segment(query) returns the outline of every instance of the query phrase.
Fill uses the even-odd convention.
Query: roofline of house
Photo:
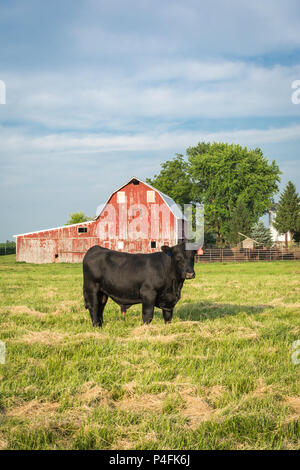
[[[238,233],[238,234],[244,236],[246,240],[247,239],[252,240],[254,242],[258,244],[261,244],[255,240],[254,239],[239,232]]]

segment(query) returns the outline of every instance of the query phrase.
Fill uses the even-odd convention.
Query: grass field
[[[300,366],[292,362],[292,343],[300,338],[300,262],[285,262],[196,265],[196,280],[186,282],[171,325],[164,325],[161,312],[157,309],[152,325],[143,327],[141,317],[141,306],[131,307],[124,322],[117,306],[110,300],[104,312],[104,326],[102,330],[93,329],[88,312],[83,308],[82,289],[82,266],[66,264],[40,265],[16,263],[15,256],[0,256],[0,339],[6,343],[6,365],[0,365],[0,449],[23,449],[300,449]]]

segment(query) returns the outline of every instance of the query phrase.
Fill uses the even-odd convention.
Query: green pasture
[[[293,343],[300,339],[300,263],[296,261],[196,265],[196,279],[185,282],[172,324],[164,325],[161,311],[156,310],[152,325],[142,326],[141,305],[129,308],[125,322],[117,305],[109,300],[104,313],[103,329],[93,329],[88,312],[84,308],[82,294],[82,266],[78,264],[35,265],[15,262],[15,255],[0,256],[0,340],[6,344],[6,364],[0,364],[0,449],[300,449],[300,346],[293,347]]]

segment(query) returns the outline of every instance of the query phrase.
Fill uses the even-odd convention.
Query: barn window
[[[78,227],[78,233],[86,233],[87,231],[87,227]]]
[[[137,179],[133,179],[132,181],[133,185],[139,185],[139,181]]]
[[[156,248],[156,241],[151,241],[151,248]]]
[[[125,203],[125,193],[124,191],[120,191],[118,192],[117,193],[117,202],[120,203]]]
[[[147,202],[154,203],[155,201],[155,192],[153,191],[147,191]]]

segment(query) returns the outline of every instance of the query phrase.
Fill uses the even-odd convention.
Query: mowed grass
[[[152,324],[146,327],[142,325],[140,305],[129,308],[125,322],[117,305],[109,300],[104,313],[104,326],[101,330],[93,328],[82,298],[82,265],[65,264],[39,265],[16,263],[15,256],[0,256],[0,339],[6,343],[6,365],[0,365],[0,449],[300,449],[300,366],[292,362],[292,343],[300,338],[299,262],[285,262],[196,265],[196,280],[186,281],[171,325],[164,325],[160,309],[156,311]]]

